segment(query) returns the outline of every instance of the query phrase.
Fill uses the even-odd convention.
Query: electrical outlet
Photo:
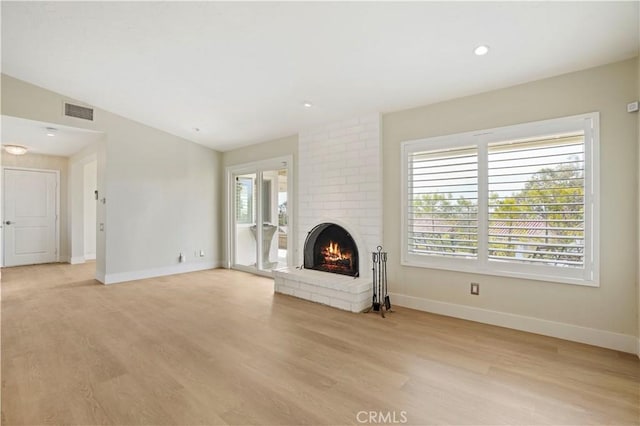
[[[200,250],[199,255],[200,257],[204,257],[205,255],[204,250]]]
[[[475,283],[473,282],[471,283],[470,284],[470,294],[475,295],[479,295],[479,283]]]

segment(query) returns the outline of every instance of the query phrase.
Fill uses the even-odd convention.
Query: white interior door
[[[57,183],[58,177],[56,172],[44,171],[9,169],[4,169],[3,183],[4,205],[3,223],[4,237],[4,266],[13,266],[53,262],[57,261]]]

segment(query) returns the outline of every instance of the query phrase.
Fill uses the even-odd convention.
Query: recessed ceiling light
[[[306,108],[310,108],[314,105],[310,102],[304,102],[303,105]]]
[[[489,51],[489,47],[486,45],[479,45],[474,51],[475,55],[480,56],[486,55]]]
[[[192,129],[196,132],[200,132],[200,128],[196,127],[195,127]]]
[[[3,146],[6,152],[10,154],[17,155],[23,155],[27,153],[28,149],[27,147],[19,145],[15,145],[9,144]]]
[[[46,130],[46,135],[50,137],[52,137],[56,135],[57,129],[52,127],[48,127],[44,130]]]

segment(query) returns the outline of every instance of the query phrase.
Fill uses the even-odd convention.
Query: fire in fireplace
[[[305,269],[312,269],[357,277],[359,272],[358,267],[358,251],[355,242],[349,233],[342,227],[338,225],[330,223],[324,223],[317,226],[310,231],[305,241],[304,256],[304,265]]]

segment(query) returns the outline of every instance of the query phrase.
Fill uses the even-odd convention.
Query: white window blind
[[[401,261],[403,265],[594,286],[598,285],[599,263],[599,179],[598,150],[599,118],[598,112],[581,115],[406,142],[402,143],[402,246]]]
[[[551,139],[538,139],[488,144],[488,188],[489,192],[488,213],[488,259],[493,260],[507,260],[512,262],[533,263],[566,267],[583,267],[585,251],[585,156],[584,133],[558,136]]]
[[[478,152],[476,147],[464,147],[449,150],[414,152],[409,155],[409,164],[410,184],[408,188],[408,244],[410,253],[470,258],[477,258],[478,206]]]

